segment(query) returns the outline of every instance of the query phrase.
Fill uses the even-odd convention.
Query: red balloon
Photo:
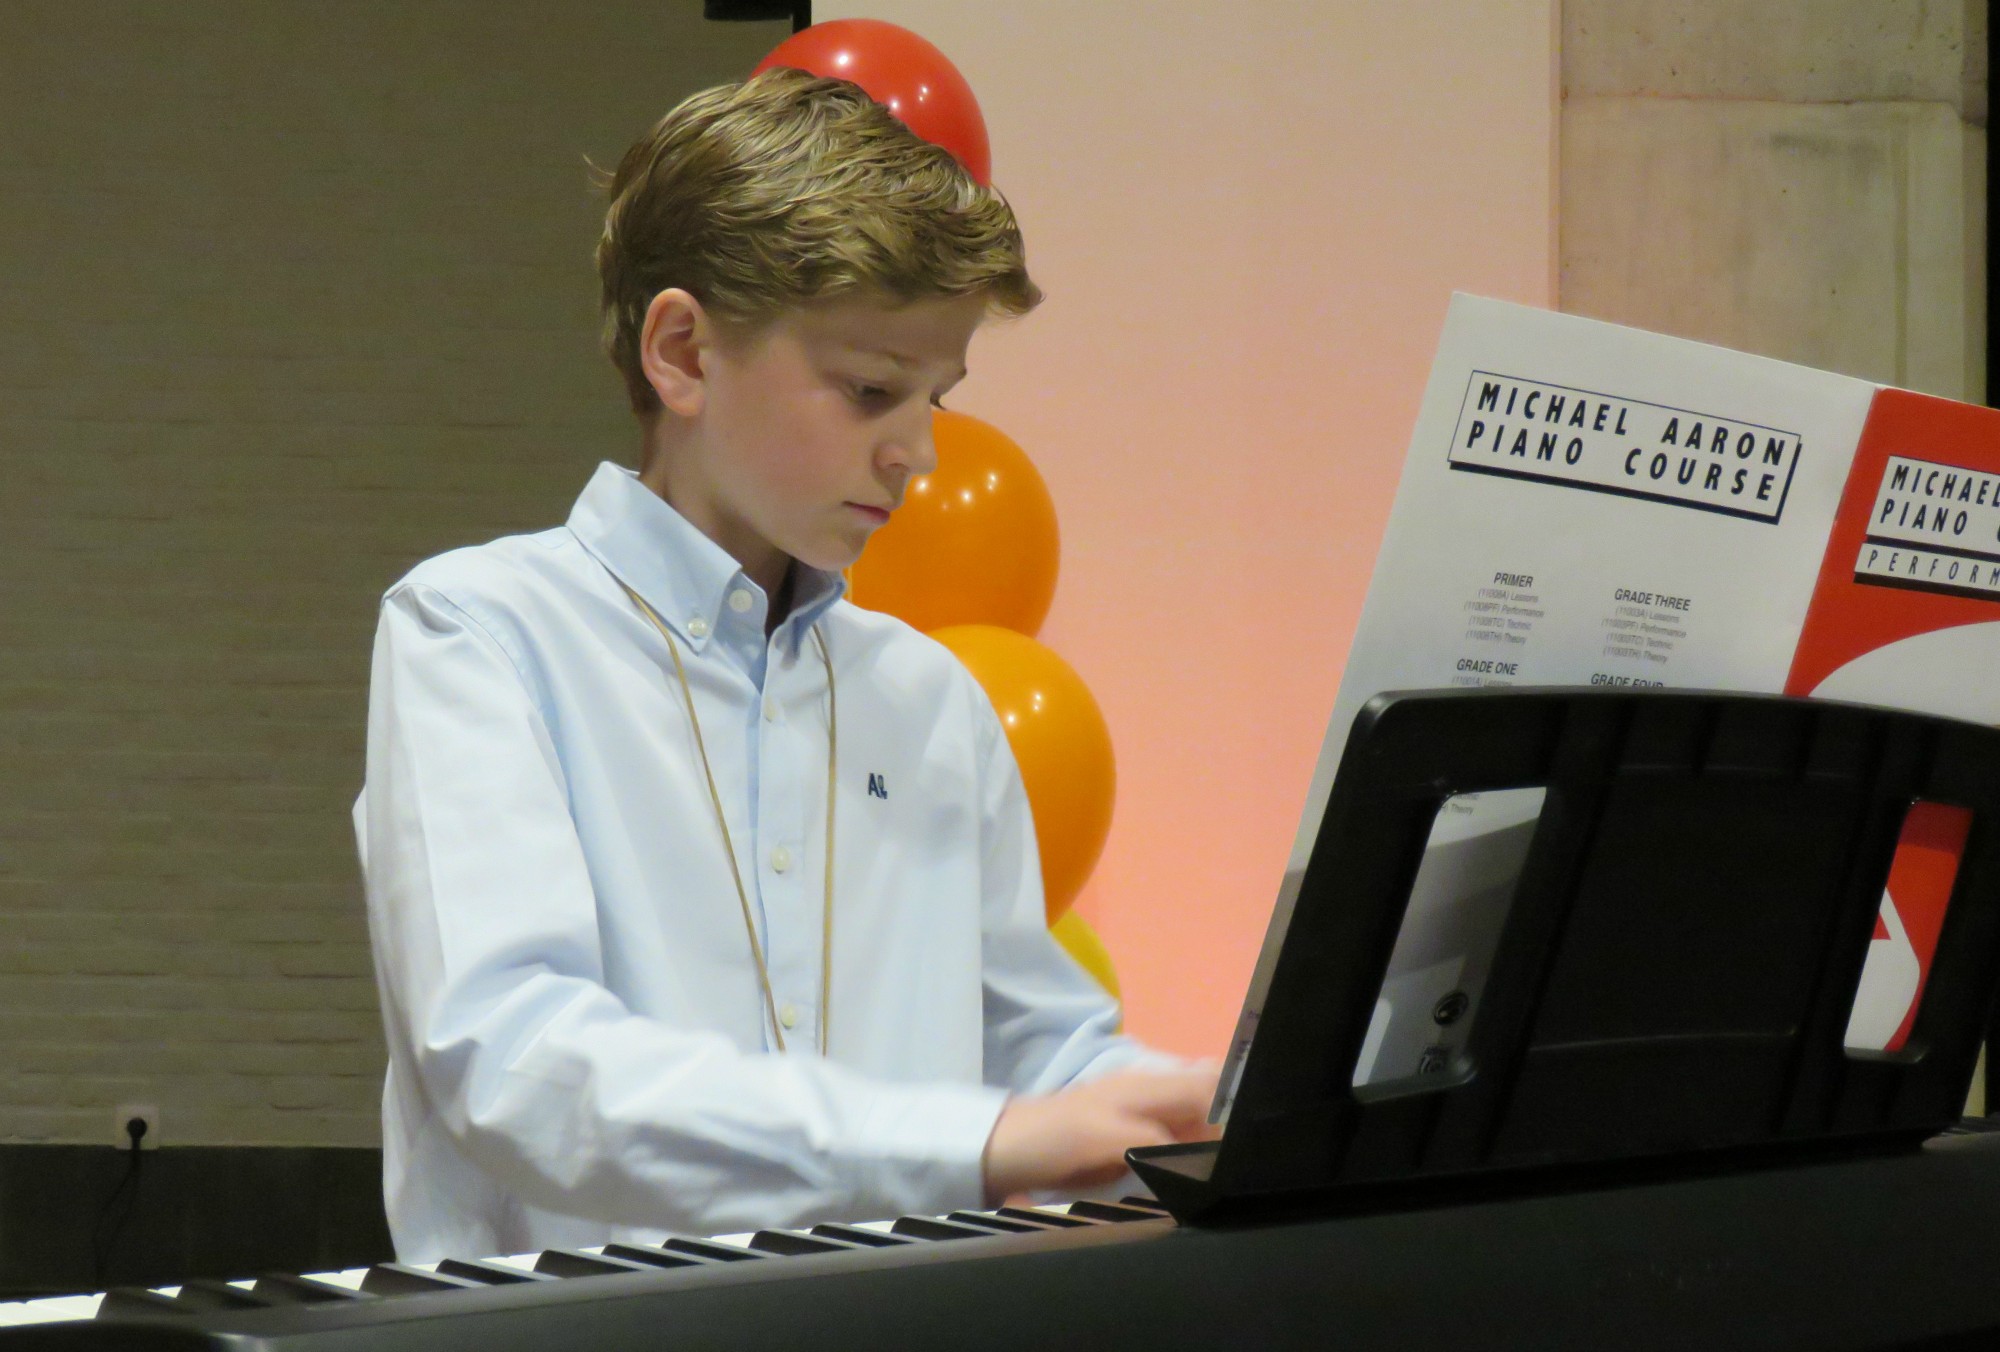
[[[752,76],[772,67],[796,68],[820,76],[850,80],[887,107],[919,136],[949,150],[980,185],[990,184],[991,157],[987,130],[977,102],[964,77],[935,46],[908,29],[878,19],[839,19],[813,25],[786,39],[759,63]]]

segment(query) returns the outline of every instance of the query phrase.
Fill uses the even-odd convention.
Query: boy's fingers
[[[1114,1149],[1122,1171],[1123,1152],[1130,1148],[1173,1144],[1176,1140],[1175,1134],[1154,1119],[1146,1116],[1134,1116],[1121,1125],[1125,1128],[1116,1134]]]
[[[1134,1072],[1119,1078],[1118,1099],[1124,1109],[1163,1119],[1193,1116],[1205,1116],[1215,1088],[1215,1076],[1205,1071],[1175,1071],[1171,1072]]]

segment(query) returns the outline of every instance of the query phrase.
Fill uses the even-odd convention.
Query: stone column
[[[1987,0],[1563,0],[1559,172],[1559,307],[1566,311],[1718,344],[1956,399],[1986,400],[1986,151],[1988,91]],[[1976,1077],[1969,1112],[1985,1111],[1984,1074]]]
[[[1782,0],[1564,0],[1560,177],[1560,308],[1741,349],[1953,398],[1982,401],[1985,393],[1985,154],[1987,89],[1985,0]]]

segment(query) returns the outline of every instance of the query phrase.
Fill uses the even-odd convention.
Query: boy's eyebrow
[[[890,349],[861,347],[857,346],[853,350],[861,355],[886,358],[898,367],[905,368],[919,365],[918,360]],[[956,383],[966,378],[969,373],[967,366],[960,365],[950,376],[952,383]]]

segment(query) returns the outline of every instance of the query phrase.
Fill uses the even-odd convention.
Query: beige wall
[[[1548,0],[1413,5],[1392,0],[1166,0],[1144,5],[1032,0],[981,6],[953,0],[815,0],[815,19],[862,13],[907,24],[936,42],[961,68],[981,101],[992,137],[995,181],[1017,204],[1047,306],[1020,324],[976,340],[970,379],[952,402],[1014,434],[1049,479],[1063,534],[1062,575],[1043,639],[1077,668],[1105,708],[1118,758],[1119,794],[1110,843],[1079,908],[1103,936],[1124,981],[1131,1028],[1176,1051],[1219,1055],[1233,1024],[1286,860],[1449,294],[1453,289],[1552,304],[1556,7]]]
[[[594,205],[581,157],[609,160],[685,91],[744,73],[787,27],[704,23],[697,0],[559,6],[524,0],[317,4],[306,0],[10,0],[0,14],[0,1140],[109,1141],[116,1102],[159,1103],[164,1143],[373,1143],[382,1052],[346,810],[358,787],[367,654],[378,593],[420,556],[509,530],[557,523],[596,459],[626,454],[631,437],[615,380],[595,353]]]

